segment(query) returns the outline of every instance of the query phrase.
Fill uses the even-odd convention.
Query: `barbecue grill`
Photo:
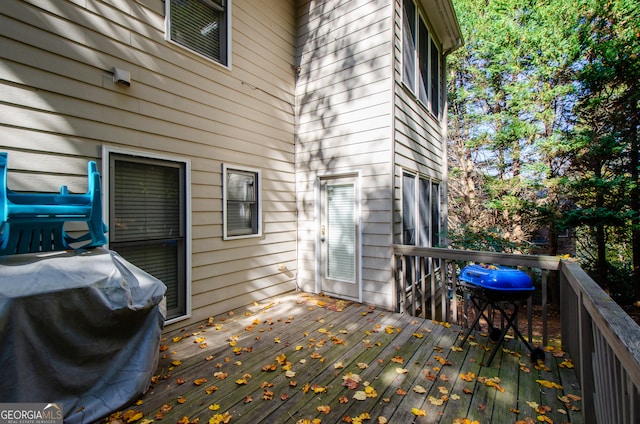
[[[535,289],[530,278],[525,272],[511,268],[498,266],[468,265],[462,269],[459,279],[461,288],[469,293],[469,297],[476,310],[476,316],[474,321],[467,331],[462,341],[461,346],[465,343],[473,329],[478,325],[480,318],[484,317],[489,327],[489,337],[497,342],[486,364],[490,365],[510,328],[525,345],[531,354],[532,361],[544,360],[544,351],[539,348],[532,348],[514,323],[517,317],[519,308],[519,302],[528,299]],[[500,313],[503,318],[500,322],[506,322],[502,329],[493,327],[493,320],[487,316],[486,311],[489,306]]]

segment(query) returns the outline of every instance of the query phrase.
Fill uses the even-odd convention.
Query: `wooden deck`
[[[161,345],[161,356],[153,385],[139,401],[121,412],[136,418],[171,423],[341,423],[345,422],[396,423],[455,423],[467,419],[485,423],[582,422],[580,392],[574,370],[566,367],[568,358],[557,347],[547,352],[544,367],[533,367],[526,349],[518,340],[506,340],[490,367],[482,366],[494,344],[486,336],[475,332],[472,339],[459,350],[461,328],[319,296],[295,293],[215,317],[197,328],[167,334]]]

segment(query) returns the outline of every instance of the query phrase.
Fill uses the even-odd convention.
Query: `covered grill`
[[[544,359],[544,351],[538,348],[533,349],[518,329],[514,322],[517,318],[519,307],[519,302],[528,299],[535,290],[530,277],[525,272],[511,268],[498,266],[468,265],[462,269],[459,279],[461,288],[469,293],[469,297],[476,310],[476,316],[474,321],[467,331],[461,345],[465,343],[473,329],[479,322],[480,318],[484,317],[489,327],[489,335],[496,343],[486,365],[490,365],[505,337],[509,329],[512,328],[517,337],[522,341],[531,353],[531,359],[535,362],[539,359]],[[493,320],[487,316],[486,311],[489,306],[501,314],[506,325],[501,329],[493,327]]]

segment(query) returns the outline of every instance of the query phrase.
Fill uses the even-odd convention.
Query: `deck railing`
[[[541,344],[548,345],[549,277],[551,272],[557,272],[560,299],[554,299],[560,315],[562,344],[574,362],[582,390],[584,423],[640,423],[640,328],[575,262],[547,256],[523,255],[395,245],[393,266],[396,271],[396,303],[401,312],[432,319],[466,325],[464,317],[459,314],[458,302],[465,301],[457,296],[458,276],[461,269],[469,263],[495,264],[516,267],[529,273],[533,279],[537,291],[528,301],[528,337],[531,342],[534,305],[540,308],[542,324]]]

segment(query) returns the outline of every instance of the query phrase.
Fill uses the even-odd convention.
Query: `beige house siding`
[[[295,75],[293,63],[296,30],[294,0],[232,1],[232,65],[230,70],[164,40],[164,2],[160,0],[33,1],[3,0],[0,12],[0,150],[9,152],[9,185],[13,190],[57,191],[61,183],[78,192],[86,190],[86,162],[91,159],[101,163],[103,149],[119,149],[190,162],[192,317],[175,325],[184,325],[256,300],[294,289],[296,271],[296,220],[294,154],[294,127]],[[222,163],[255,168],[262,172],[263,237],[222,241]],[[131,73],[131,87],[115,85],[109,72],[115,65]]]
[[[317,218],[317,179],[322,176],[358,172],[361,192],[362,301],[391,308],[391,291],[389,285],[389,247],[391,243],[391,182],[392,66],[392,5],[390,0],[335,0],[320,2],[300,2],[298,9],[299,17],[298,59],[299,70],[297,96],[298,132],[296,148],[299,227],[299,284],[303,290],[316,291],[318,223]]]

